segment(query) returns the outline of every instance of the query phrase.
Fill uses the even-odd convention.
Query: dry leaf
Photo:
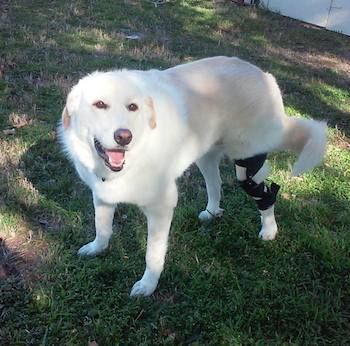
[[[2,131],[4,135],[15,135],[16,131],[16,129],[14,128],[10,128],[12,129],[6,129]]]
[[[98,346],[98,343],[95,341],[89,341],[88,344],[88,346]]]
[[[9,121],[12,126],[16,128],[20,128],[25,126],[30,125],[33,123],[33,119],[32,119],[26,114],[19,114],[12,112],[9,116]]]

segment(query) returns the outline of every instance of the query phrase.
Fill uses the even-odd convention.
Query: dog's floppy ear
[[[145,101],[148,108],[150,112],[149,125],[151,129],[155,129],[157,125],[156,118],[156,114],[154,106],[153,99],[149,96],[148,96]]]
[[[63,110],[62,115],[62,120],[63,128],[65,129],[69,128],[71,122],[71,118],[75,111],[77,110],[80,98],[80,92],[78,86],[79,85],[75,85],[68,95],[67,98],[66,104]]]
[[[67,109],[67,106],[65,106],[62,113],[62,120],[63,128],[66,129],[70,126],[71,117],[70,116]]]

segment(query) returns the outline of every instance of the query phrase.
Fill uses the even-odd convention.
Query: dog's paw
[[[198,216],[199,220],[202,222],[208,222],[214,219],[215,218],[219,218],[223,216],[224,209],[220,208],[219,209],[213,212],[206,210],[202,211]]]
[[[156,288],[157,286],[157,282],[155,283],[153,283],[149,281],[141,279],[141,280],[136,282],[132,288],[131,291],[130,295],[131,297],[142,296],[148,296],[152,294]]]
[[[269,226],[264,225],[261,229],[259,233],[259,238],[260,238],[266,241],[269,240],[274,240],[276,236],[278,231],[277,225],[275,222],[274,224],[270,224]]]
[[[107,248],[108,244],[106,245],[95,242],[97,241],[93,241],[81,247],[78,251],[78,255],[83,256],[95,256],[97,255]]]

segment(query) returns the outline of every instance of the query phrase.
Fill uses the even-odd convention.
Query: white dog
[[[163,268],[173,210],[177,203],[177,193],[176,180],[192,162],[196,162],[205,179],[208,196],[207,208],[198,215],[202,221],[222,214],[219,204],[221,184],[219,169],[219,161],[224,154],[235,160],[251,158],[259,154],[280,150],[291,150],[298,153],[299,157],[293,168],[293,174],[297,175],[317,165],[323,159],[326,143],[326,123],[286,116],[279,88],[273,76],[238,58],[214,57],[164,70],[96,72],[80,80],[69,93],[59,129],[64,148],[73,162],[81,178],[92,190],[95,213],[96,239],[79,249],[79,255],[95,255],[107,248],[112,231],[112,221],[117,203],[130,203],[138,205],[147,216],[148,230],[145,272],[141,280],[135,283],[130,295],[149,295],[154,292]],[[262,193],[269,193],[269,189],[262,183],[269,172],[264,158],[255,172],[248,178],[248,166],[236,165],[237,180],[244,182],[249,178],[251,183],[264,187]],[[262,228],[259,235],[264,239],[274,239],[278,228],[275,221],[273,201],[266,208],[261,208]],[[254,197],[257,201],[265,198]]]

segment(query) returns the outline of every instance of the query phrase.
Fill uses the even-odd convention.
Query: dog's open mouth
[[[110,149],[104,148],[100,142],[95,138],[94,139],[94,145],[96,150],[98,154],[104,161],[106,166],[112,170],[112,171],[117,172],[123,169],[123,167],[125,160],[125,150],[121,149]]]

